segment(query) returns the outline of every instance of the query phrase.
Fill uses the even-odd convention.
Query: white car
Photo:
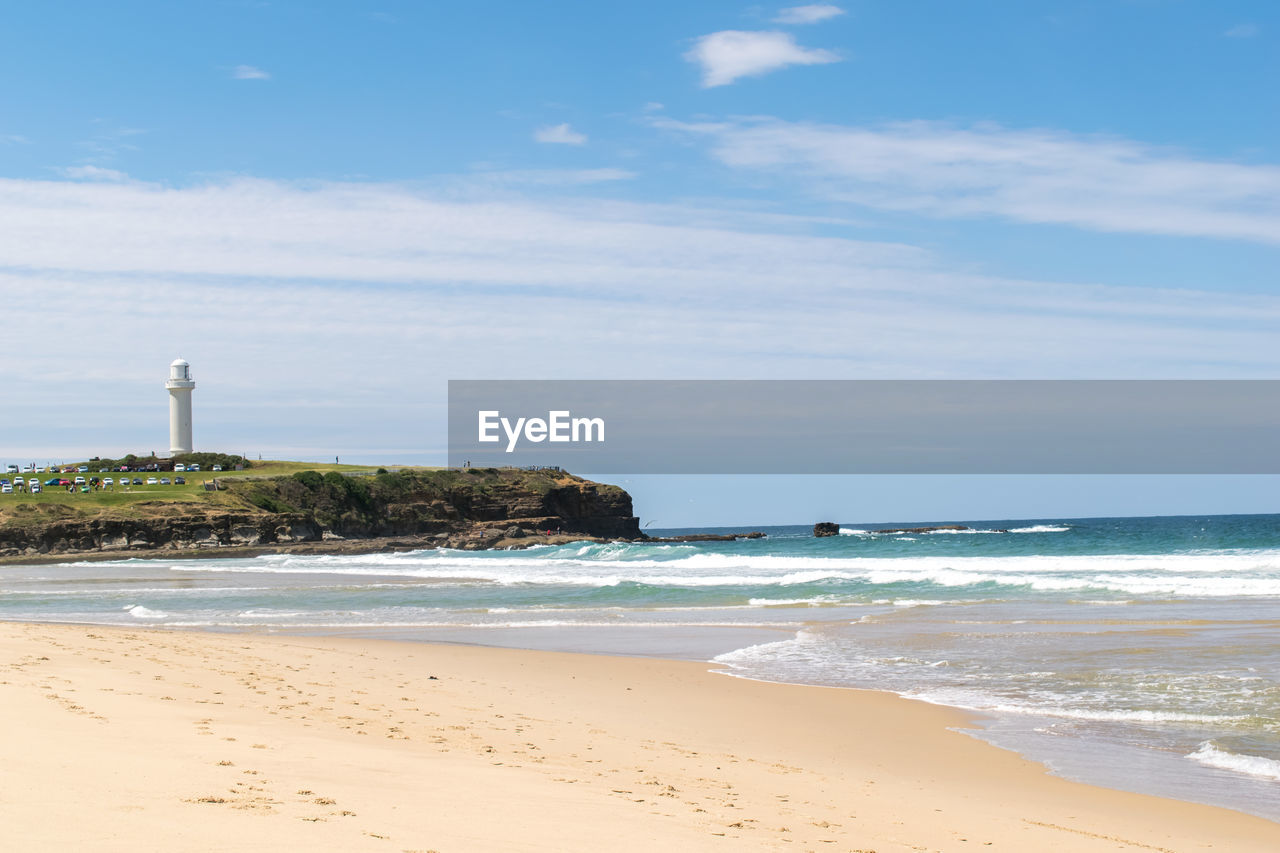
[[[212,471],[216,472],[220,472],[223,470],[223,466],[219,465],[215,465],[212,467]]]
[[[19,485],[25,482],[23,477],[18,476],[14,478],[14,486]]]
[[[13,491],[13,487],[8,483],[0,484],[0,493],[7,494],[11,494]]]
[[[103,485],[109,486],[114,485],[114,478],[108,477],[102,480]]]
[[[146,481],[146,485],[155,485],[159,482],[156,477],[148,477]]]
[[[39,482],[33,480],[29,487],[29,492],[32,494],[38,494],[42,492],[42,487]]]
[[[181,463],[176,463],[174,466],[174,472],[186,472],[186,466]]]
[[[74,485],[86,485],[86,478],[82,476],[76,476],[74,479]]]

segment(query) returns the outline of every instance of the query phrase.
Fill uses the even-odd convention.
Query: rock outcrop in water
[[[727,534],[689,534],[667,537],[647,537],[645,541],[655,543],[685,543],[708,542],[725,542],[768,538],[763,531],[752,531],[748,532]]]
[[[644,539],[628,493],[619,487],[592,482],[560,471],[527,471],[512,469],[412,470],[361,477],[311,472],[266,479],[230,479],[208,501],[144,501],[116,507],[81,507],[58,503],[19,504],[0,516],[0,558],[19,561],[51,555],[151,552],[207,554],[215,549],[247,554],[279,550],[340,553],[440,546],[472,550],[584,539]]]
[[[820,538],[825,537],[835,536],[839,534],[839,528],[837,524],[829,522],[820,522],[814,525],[813,531],[813,535]]]

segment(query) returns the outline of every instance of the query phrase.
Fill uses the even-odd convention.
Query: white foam
[[[274,555],[253,560],[186,562],[172,569],[185,573],[202,572],[357,576],[457,584],[542,585],[609,587],[630,583],[681,588],[721,586],[784,586],[815,583],[888,584],[915,583],[952,587],[994,585],[1043,591],[1100,590],[1134,594],[1214,597],[1280,595],[1280,550],[1264,550],[1135,555],[920,556],[916,557],[788,556],[679,550],[656,555],[652,546],[617,544],[593,545],[590,557],[574,556],[581,548],[540,552],[456,552],[436,551],[350,556]]]
[[[1232,771],[1266,779],[1280,780],[1280,761],[1259,756],[1237,754],[1217,748],[1210,740],[1201,744],[1197,751],[1185,757],[1205,766]]]
[[[1249,718],[1241,715],[1220,715],[1144,710],[1075,709],[1058,707],[1000,703],[976,709],[996,712],[1102,722],[1129,722],[1153,724],[1166,723],[1217,723],[1240,722]],[[926,696],[915,697],[928,700]]]
[[[168,614],[160,611],[153,610],[141,605],[129,605],[122,608],[132,616],[141,619],[162,619],[167,618]]]
[[[1063,525],[1034,525],[1026,527],[1011,528],[1007,531],[1010,533],[1036,533],[1059,532],[1066,532],[1070,530],[1070,527]]]
[[[748,600],[748,604],[753,607],[813,606],[820,606],[834,604],[847,603],[838,596],[830,595],[820,595],[806,598],[752,598]]]
[[[989,529],[979,529],[967,528],[965,529],[941,529],[920,531],[924,535],[940,535],[985,534],[992,534],[1004,532],[999,530]]]

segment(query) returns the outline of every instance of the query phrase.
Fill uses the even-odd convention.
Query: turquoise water
[[[514,552],[435,551],[357,556],[266,556],[252,559],[132,560],[7,568],[0,583],[0,618],[217,630],[282,631],[400,637],[715,659],[735,675],[768,680],[887,689],[923,700],[982,712],[978,735],[1042,761],[1061,774],[1103,784],[1230,806],[1280,820],[1280,515],[1190,518],[964,521],[976,532],[878,535],[862,525],[844,524],[840,536],[815,540],[808,527],[763,527],[768,539],[726,543],[569,545]]]

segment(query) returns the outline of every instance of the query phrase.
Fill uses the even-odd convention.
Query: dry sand
[[[0,633],[0,824],[5,850],[73,850],[598,851],[800,850],[876,851],[1280,851],[1280,825],[1229,811],[1112,791],[1049,777],[1039,766],[947,728],[965,724],[954,712],[881,693],[765,684],[726,677],[695,663],[390,642],[3,624]]]

